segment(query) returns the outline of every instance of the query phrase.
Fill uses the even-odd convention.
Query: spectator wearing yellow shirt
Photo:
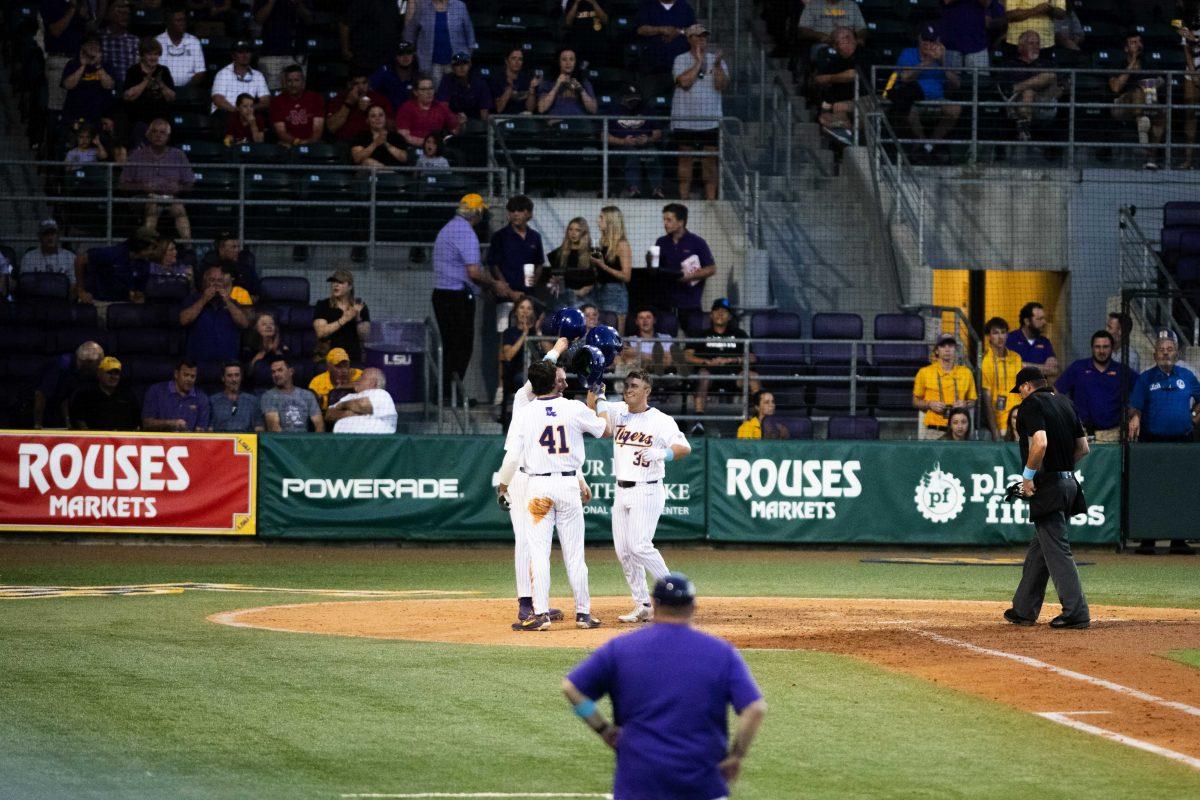
[[[343,397],[355,392],[353,385],[362,376],[362,370],[351,367],[349,356],[344,348],[332,348],[326,356],[327,370],[314,377],[308,387],[317,397],[321,410],[326,411],[331,403],[335,403]]]
[[[919,370],[914,381],[913,394],[913,407],[925,413],[924,424],[918,433],[921,440],[938,439],[948,430],[947,413],[952,408],[973,408],[977,396],[974,377],[966,367],[956,364],[957,342],[952,334],[941,334],[934,345],[937,361]]]
[[[1002,318],[994,317],[985,324],[985,331],[989,347],[980,364],[980,377],[981,409],[984,415],[984,420],[995,441],[1002,440],[1009,427],[1009,415],[1022,399],[1020,394],[1010,392],[1013,380],[1023,366],[1022,357],[1006,347],[1009,324]]]
[[[755,410],[755,415],[741,424],[737,432],[737,439],[788,439],[788,433],[786,428],[774,424],[766,420],[775,414],[775,401],[772,393],[767,391],[759,391],[752,395],[751,400]]]
[[[1005,39],[1006,49],[1015,55],[1021,35],[1027,31],[1033,31],[1038,34],[1042,43],[1047,45],[1042,51],[1043,56],[1050,57],[1055,39],[1055,22],[1067,18],[1066,0],[1005,0],[1005,16],[1008,26]]]

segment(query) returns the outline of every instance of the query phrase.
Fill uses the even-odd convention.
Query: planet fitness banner
[[[916,442],[752,442],[713,440],[709,441],[708,538],[718,541],[941,544],[1008,544],[1028,542],[1032,532],[1025,503],[1002,503],[1006,486],[1020,476],[1019,451],[1015,444]],[[1115,542],[1119,536],[1120,448],[1101,445],[1082,461],[1077,473],[1085,492],[1089,512],[1071,519],[1070,540],[1085,543]]]
[[[186,435],[28,432],[0,432],[0,530],[122,533],[254,535],[255,531],[256,436],[224,434],[191,434]]]
[[[260,535],[265,537],[366,539],[387,538],[418,540],[512,540],[511,523],[495,502],[496,473],[503,459],[502,437],[330,436],[279,435],[260,436],[261,461]],[[700,447],[691,458],[667,465],[668,504],[657,532],[660,539],[703,539],[705,527],[704,452]],[[610,440],[588,439],[584,475],[595,497],[585,508],[587,541],[611,541],[609,513],[614,492]]]

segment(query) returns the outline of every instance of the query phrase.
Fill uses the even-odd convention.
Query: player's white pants
[[[525,508],[532,565],[532,594],[535,614],[543,614],[548,612],[550,589],[550,559],[553,531],[557,527],[564,562],[575,601],[576,613],[589,613],[590,607],[587,567],[584,558],[584,518],[579,485],[576,476],[529,476],[525,503]],[[548,499],[552,504],[548,511],[540,518],[531,510],[540,498]]]
[[[648,570],[655,581],[670,572],[661,554],[653,544],[657,523],[664,509],[666,496],[664,484],[641,484],[627,488],[616,487],[612,510],[612,529],[615,551],[636,604],[650,604],[650,597],[645,574]]]
[[[510,516],[513,528],[515,541],[514,556],[517,597],[532,597],[532,570],[529,546],[529,515],[526,508],[527,496],[528,475],[518,470],[514,475],[508,489],[508,494],[511,505]]]

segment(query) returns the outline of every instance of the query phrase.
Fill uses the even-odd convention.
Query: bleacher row
[[[1176,201],[1165,204],[1163,211],[1163,224],[1160,234],[1160,254],[1165,266],[1176,282],[1183,294],[1183,299],[1194,309],[1200,308],[1200,202],[1190,201]]]

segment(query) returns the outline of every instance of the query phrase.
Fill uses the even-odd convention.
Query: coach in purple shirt
[[[148,387],[144,398],[142,413],[142,429],[148,431],[190,432],[208,430],[210,417],[210,407],[208,397],[195,389],[198,365],[188,357],[178,361],[174,371],[173,379]]]
[[[671,572],[657,581],[653,591],[653,624],[637,632],[612,639],[575,668],[563,681],[563,691],[577,713],[616,753],[613,800],[714,800],[726,797],[766,713],[766,704],[741,655],[728,642],[695,630],[691,624],[695,606],[695,589],[686,576]],[[594,702],[607,694],[612,698],[614,722],[606,721]],[[727,707],[731,705],[739,719],[731,742],[726,732]]]
[[[1038,302],[1029,302],[1022,307],[1019,313],[1020,327],[1009,334],[1006,343],[1006,347],[1019,355],[1025,366],[1039,366],[1047,378],[1052,378],[1058,375],[1060,370],[1055,351],[1051,342],[1044,334],[1047,323],[1044,307]]]
[[[660,249],[659,290],[656,305],[677,310],[697,310],[702,308],[702,298],[705,280],[716,272],[715,260],[709,246],[703,238],[687,230],[688,208],[681,203],[670,203],[663,207],[663,224],[665,235],[655,242]],[[699,268],[685,275],[685,261]]]

